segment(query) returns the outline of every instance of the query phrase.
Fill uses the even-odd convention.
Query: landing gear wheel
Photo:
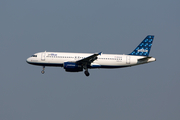
[[[43,70],[40,72],[43,74],[46,72]]]
[[[91,75],[90,74],[88,71],[86,71],[83,73],[87,76]]]
[[[43,70],[41,72],[43,75],[45,72],[45,66],[43,66]]]

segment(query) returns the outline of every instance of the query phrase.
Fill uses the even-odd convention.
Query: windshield
[[[37,57],[37,55],[33,55],[30,57]]]

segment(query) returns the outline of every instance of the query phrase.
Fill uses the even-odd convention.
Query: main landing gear
[[[43,70],[41,72],[43,75],[45,72],[45,66],[43,66]]]
[[[85,69],[84,73],[87,77],[91,74],[86,70]]]
[[[87,77],[91,74],[88,72],[88,69],[86,65],[82,67],[85,69],[84,73]]]

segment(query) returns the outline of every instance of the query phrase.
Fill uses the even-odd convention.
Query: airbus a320
[[[88,71],[88,69],[102,68],[120,68],[133,66],[137,65],[144,64],[155,61],[157,60],[153,57],[150,57],[149,55],[152,45],[154,37],[153,35],[148,35],[131,53],[126,55],[124,54],[102,54],[102,52],[96,53],[78,53],[58,52],[41,52],[33,54],[33,55],[26,60],[27,63],[34,65],[42,66],[43,68],[44,69],[40,72],[43,74],[45,73],[45,68],[46,66],[50,66],[63,67],[64,68],[66,72],[82,72],[84,69],[84,74],[87,76],[91,75],[90,74]]]

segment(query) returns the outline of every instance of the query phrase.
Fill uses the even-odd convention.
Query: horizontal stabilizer
[[[138,59],[138,63],[139,62],[147,61],[151,58],[153,57],[146,57],[144,58]]]
[[[156,59],[152,57],[147,57],[139,59],[138,60],[139,63],[150,62],[156,61]]]

